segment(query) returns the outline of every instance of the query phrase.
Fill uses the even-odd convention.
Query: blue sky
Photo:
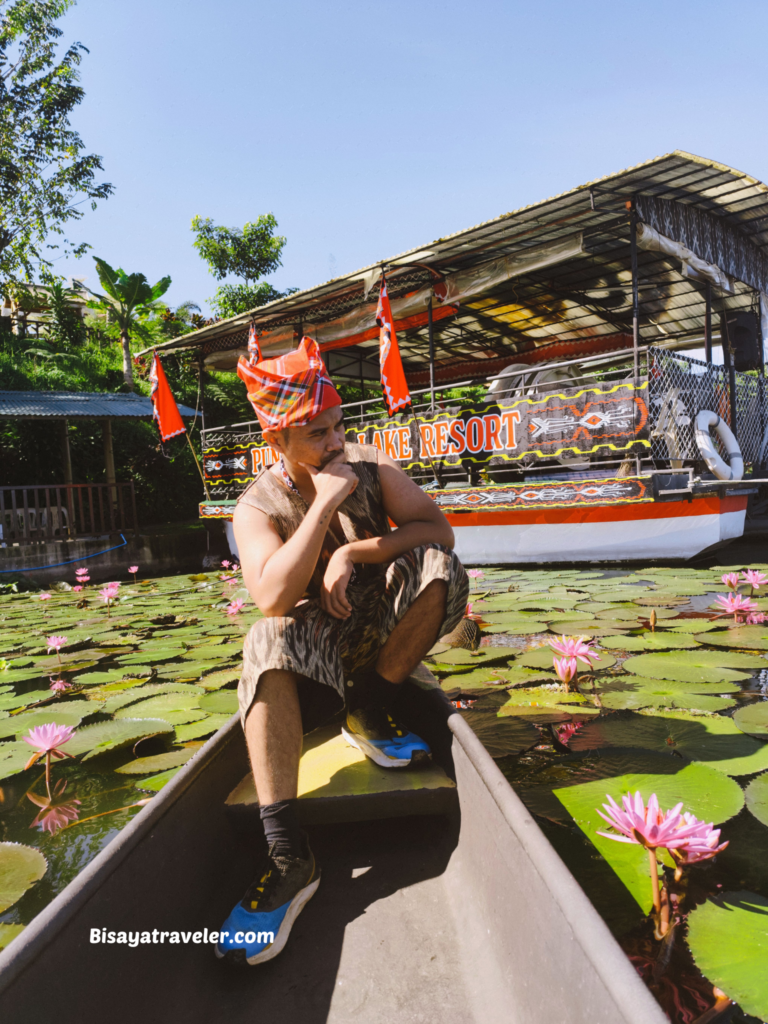
[[[276,287],[307,287],[676,148],[722,161],[766,181],[768,174],[768,135],[765,130],[768,3],[750,0],[731,6],[709,0],[630,3],[548,0],[533,2],[398,0],[314,0],[182,0],[82,0],[62,21],[65,42],[79,40],[90,49],[81,68],[86,97],[73,119],[89,151],[101,154],[116,194],[68,232],[91,243],[93,254],[153,280],[171,274],[170,303],[193,299],[203,306],[217,285],[192,247],[191,218],[197,213],[236,226],[271,210],[288,240],[282,266],[270,279]],[[92,259],[56,263],[58,271],[97,284]]]

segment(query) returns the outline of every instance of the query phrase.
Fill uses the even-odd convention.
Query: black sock
[[[292,800],[284,800],[260,807],[260,815],[268,845],[274,853],[284,856],[298,857],[305,858],[308,854],[308,838],[306,833],[299,824]]]
[[[352,712],[367,706],[378,706],[389,707],[393,702],[402,684],[393,683],[383,677],[372,666],[355,671],[347,685],[346,692],[348,712]]]

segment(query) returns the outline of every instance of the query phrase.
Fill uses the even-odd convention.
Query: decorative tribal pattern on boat
[[[635,479],[615,478],[598,480],[580,480],[534,484],[501,485],[495,487],[473,488],[428,492],[442,510],[454,512],[563,507],[567,506],[591,504],[620,504],[653,501],[650,489],[650,478]]]

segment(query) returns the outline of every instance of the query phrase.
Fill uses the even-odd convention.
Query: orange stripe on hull
[[[746,510],[747,496],[704,496],[690,501],[676,501],[613,505],[587,506],[531,510],[457,513],[445,513],[449,522],[453,527],[472,526],[513,525],[613,522],[658,519],[685,518],[704,515],[715,515]]]

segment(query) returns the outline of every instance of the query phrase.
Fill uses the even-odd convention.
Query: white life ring
[[[741,480],[744,472],[744,462],[738,443],[729,426],[715,413],[709,410],[701,410],[696,417],[696,440],[701,455],[708,468],[719,480]],[[714,427],[729,457],[730,465],[725,462],[716,451],[710,432],[710,427]]]

